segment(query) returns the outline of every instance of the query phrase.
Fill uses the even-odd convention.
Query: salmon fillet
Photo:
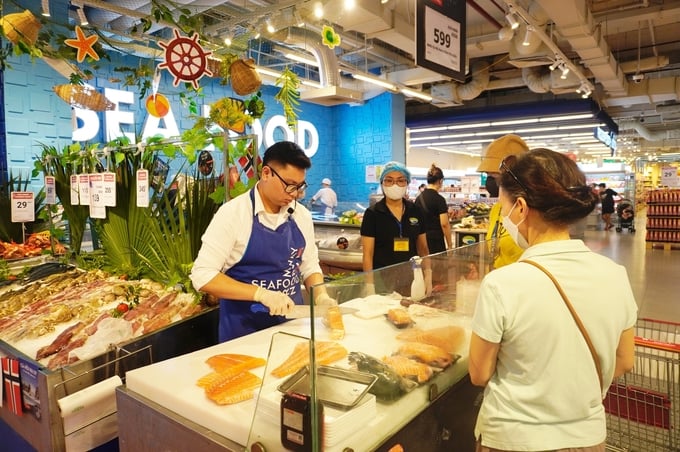
[[[430,366],[403,356],[397,355],[383,357],[382,361],[394,369],[400,376],[415,380],[419,383],[423,383],[429,380],[432,376],[434,372]]]
[[[402,332],[397,335],[397,339],[410,342],[417,342],[437,346],[450,353],[457,353],[463,344],[465,339],[465,329],[458,326],[446,326],[427,330],[415,328]]]
[[[233,404],[253,398],[253,390],[259,387],[262,381],[261,378],[250,372],[246,371],[238,374],[211,391],[206,391],[206,396],[219,405]]]
[[[400,347],[397,353],[399,355],[414,359],[429,365],[440,368],[447,368],[453,361],[452,355],[440,347],[428,344],[417,342],[407,342]]]
[[[277,378],[281,378],[293,374],[301,368],[309,364],[309,342],[300,342],[295,347],[290,356],[278,367],[272,370],[271,374]],[[316,350],[316,365],[327,365],[339,360],[347,356],[348,352],[344,347],[336,342],[328,341],[320,341],[315,344]]]
[[[220,405],[237,403],[252,398],[254,389],[261,385],[261,379],[247,370],[263,366],[267,362],[264,359],[247,355],[231,354],[222,354],[212,356],[205,361],[214,371],[200,378],[197,382],[198,386],[204,388],[207,397]]]

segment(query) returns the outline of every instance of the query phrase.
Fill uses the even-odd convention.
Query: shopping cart
[[[680,369],[680,324],[669,322],[646,319],[639,319],[636,326],[635,351],[635,366],[633,371],[615,380],[610,387],[604,402],[607,419],[607,450],[615,451],[646,452],[665,452],[680,451]]]

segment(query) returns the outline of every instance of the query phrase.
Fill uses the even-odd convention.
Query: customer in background
[[[563,154],[545,149],[536,149],[517,157],[511,156],[502,161],[499,184],[502,221],[509,234],[524,251],[519,261],[488,273],[482,281],[473,318],[469,358],[469,374],[473,384],[486,387],[475,430],[479,451],[605,451],[606,423],[603,398],[613,379],[632,369],[634,361],[634,326],[636,322],[637,307],[625,268],[606,257],[591,251],[582,241],[569,238],[569,225],[588,215],[598,201],[575,162]],[[594,357],[581,330],[556,287],[559,283],[594,346]],[[554,276],[556,284],[546,273],[527,261],[538,264]]]
[[[438,193],[443,186],[444,176],[443,171],[433,163],[430,168],[427,174],[427,180],[428,184],[424,190],[416,197],[415,204],[423,210],[428,248],[431,254],[438,253],[452,248],[452,242],[451,229],[448,214],[448,207],[445,198]]]
[[[329,216],[334,215],[335,209],[337,206],[337,196],[334,190],[330,188],[331,184],[331,180],[328,178],[324,178],[322,181],[322,188],[317,191],[315,195],[311,199],[312,206],[318,199],[324,207],[324,215]]]
[[[202,238],[202,245],[193,266],[190,277],[195,288],[220,299],[219,338],[222,342],[282,323],[294,304],[303,304],[301,282],[309,289],[314,285],[323,283],[323,277],[319,263],[311,213],[295,199],[297,194],[306,187],[305,175],[312,163],[297,144],[285,141],[276,143],[267,149],[263,158],[262,175],[254,188],[222,205],[213,218]],[[337,303],[321,290],[315,290],[315,302],[320,305]]]
[[[605,183],[599,183],[599,193],[601,201],[601,210],[602,218],[604,222],[604,230],[609,230],[614,226],[611,220],[611,217],[615,210],[615,197],[618,197],[618,193],[611,188],[607,188]]]
[[[404,199],[412,175],[403,164],[393,161],[384,164],[380,178],[381,188],[385,196],[365,211],[361,225],[362,259],[363,272],[367,272],[407,261],[415,256],[427,256],[429,252],[427,243],[423,213],[412,201]],[[432,273],[428,262],[424,261],[423,264],[427,295],[430,295],[432,284]],[[403,275],[399,282],[389,281],[388,285],[401,284],[404,292],[411,285],[411,275]],[[375,293],[373,275],[369,273],[367,277],[368,285],[367,294]],[[386,290],[387,285],[383,285],[380,290]]]
[[[491,198],[498,198],[498,191],[499,165],[504,158],[510,155],[519,155],[527,152],[529,148],[522,138],[513,134],[508,134],[493,141],[489,144],[482,158],[482,162],[477,169],[478,172],[485,172],[487,176],[486,188]],[[495,269],[516,261],[522,253],[522,249],[512,240],[503,226],[500,215],[500,203],[495,203],[489,212],[489,228],[486,235],[486,239],[490,245],[494,258],[493,265]]]

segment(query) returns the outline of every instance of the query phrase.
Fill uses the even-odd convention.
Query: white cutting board
[[[272,335],[279,331],[310,338],[310,318],[295,320],[224,343],[127,372],[126,377],[127,388],[180,415],[229,439],[243,445],[247,444],[249,431],[255,410],[255,401],[251,400],[232,405],[219,406],[206,397],[203,389],[195,385],[198,379],[212,371],[205,361],[211,356],[223,353],[234,353],[250,355],[267,359]],[[393,353],[398,347],[397,334],[403,330],[397,329],[383,317],[363,319],[347,313],[343,317],[346,332],[345,338],[340,342],[349,351],[361,351],[379,358]],[[277,379],[268,374],[264,376],[265,366],[251,371],[264,379],[263,386],[267,390],[274,388],[288,377]],[[315,333],[317,341],[329,340],[329,333],[319,318],[315,318]],[[288,353],[277,353],[267,365],[271,371],[288,357]],[[416,324],[423,328],[432,328],[440,325],[441,319],[422,320],[432,324]],[[344,359],[332,365],[349,368],[348,360]],[[278,425],[272,425],[271,435],[278,436]],[[467,351],[467,343],[462,348]]]

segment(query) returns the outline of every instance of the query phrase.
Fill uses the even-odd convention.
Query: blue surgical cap
[[[396,171],[401,173],[405,177],[410,184],[411,180],[411,175],[409,170],[401,163],[394,161],[390,161],[383,166],[382,171],[380,177],[380,183],[382,183],[384,178],[388,173]]]

